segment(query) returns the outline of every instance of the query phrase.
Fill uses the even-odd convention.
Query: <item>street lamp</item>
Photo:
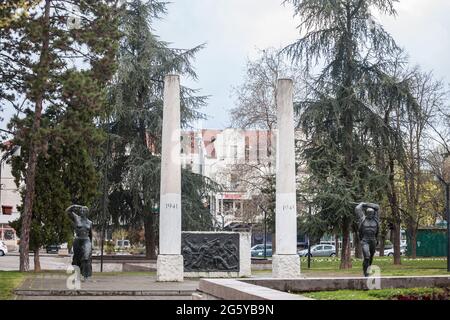
[[[442,175],[437,173],[437,177],[445,187],[446,209],[447,231],[447,271],[450,272],[450,154],[446,154],[444,160],[443,165],[444,163]]]
[[[264,259],[267,259],[267,211],[259,204],[260,209],[263,211],[264,215]]]

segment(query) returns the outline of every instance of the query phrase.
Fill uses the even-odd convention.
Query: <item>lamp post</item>
[[[308,258],[307,256],[308,269],[310,269],[311,265],[311,249],[310,238],[308,234]],[[309,203],[308,206],[308,212],[311,217],[312,210],[311,203]]]
[[[443,184],[445,188],[446,208],[447,232],[447,271],[450,272],[450,182],[445,181],[445,180],[438,176],[439,179]]]
[[[445,183],[446,193],[446,210],[447,228],[447,271],[450,272],[450,185],[447,181],[447,183]]]
[[[309,270],[311,266],[311,252],[310,239],[308,235],[307,238],[307,245],[308,249],[307,254],[307,264]]]
[[[450,153],[444,156],[443,174],[436,174],[437,177],[445,187],[446,208],[447,234],[447,271],[450,272]]]
[[[104,256],[104,245],[106,233],[107,223],[108,208],[107,209],[108,203],[109,190],[108,171],[108,167],[110,159],[111,143],[111,129],[110,118],[110,114],[108,111],[106,124],[107,126],[107,137],[106,148],[103,172],[103,189],[102,202],[101,225],[101,243],[100,272],[103,272]]]
[[[447,229],[447,271],[450,272],[450,182],[445,181],[443,178],[438,176],[439,179],[443,184],[445,188],[446,207],[446,211]]]
[[[264,217],[264,259],[267,259],[267,211],[260,205],[262,204],[258,204],[259,208],[263,211]]]

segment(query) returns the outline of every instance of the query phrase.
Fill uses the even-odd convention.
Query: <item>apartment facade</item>
[[[18,209],[21,203],[21,199],[20,192],[15,183],[10,162],[11,157],[10,150],[6,149],[0,153],[0,205],[1,209],[0,214],[0,241],[4,241],[10,251],[14,251],[18,249],[18,238],[15,230],[10,227],[10,222],[17,220],[20,216]],[[10,143],[5,141],[4,145],[8,148]]]
[[[250,171],[258,172],[263,177],[265,173],[274,173],[276,153],[276,132],[261,130],[224,129],[224,130],[202,129],[204,130],[186,131],[182,132],[181,142],[182,148],[181,152],[182,166],[211,179],[222,187],[221,191],[210,195],[209,204],[215,227],[221,229],[233,224],[261,221],[262,215],[251,216],[245,215],[254,204],[252,199],[258,192],[258,187],[253,188],[247,183],[243,183],[243,176],[248,175]],[[251,177],[252,181],[257,181],[258,177]]]

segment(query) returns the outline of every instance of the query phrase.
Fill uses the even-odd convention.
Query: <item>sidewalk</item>
[[[190,300],[192,293],[196,291],[198,287],[198,280],[186,280],[181,283],[166,283],[156,282],[156,276],[134,275],[107,275],[109,274],[100,275],[94,274],[93,278],[85,282],[81,282],[81,287],[79,290],[71,289],[70,275],[60,274],[42,274],[28,277],[20,287],[15,290],[18,300],[31,300],[92,299],[98,300],[109,299],[125,299],[156,300],[163,299]]]

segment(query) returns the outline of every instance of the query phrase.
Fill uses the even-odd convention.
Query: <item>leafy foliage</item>
[[[186,50],[170,48],[168,44],[157,37],[151,28],[153,20],[161,17],[166,11],[165,2],[136,0],[128,3],[120,22],[120,29],[123,35],[120,43],[118,72],[110,89],[109,98],[111,107],[105,128],[110,132],[111,146],[108,168],[108,186],[109,200],[108,211],[115,226],[123,224],[136,228],[144,223],[147,249],[147,255],[154,256],[157,229],[154,212],[159,203],[160,182],[160,157],[162,126],[164,76],[171,73],[180,73],[196,79],[196,75],[191,62],[203,45]],[[207,229],[212,226],[203,201],[212,183],[202,177],[183,170],[182,181],[183,227],[187,229]],[[181,125],[186,126],[190,121],[204,117],[198,109],[206,103],[206,97],[198,96],[193,88],[181,87]],[[101,211],[102,205],[99,201],[95,211]]]
[[[28,244],[34,206],[37,172],[40,160],[44,157],[51,156],[48,152],[59,146],[60,141],[69,141],[73,131],[89,140],[92,136],[94,140],[98,134],[91,135],[95,117],[101,112],[105,104],[106,85],[115,71],[115,58],[118,37],[117,22],[117,1],[107,0],[102,1],[84,0],[71,1],[63,0],[43,0],[31,2],[15,2],[16,5],[25,4],[25,12],[9,21],[6,26],[0,29],[0,68],[1,72],[0,85],[0,102],[6,103],[16,110],[18,115],[32,115],[34,121],[22,123],[15,120],[11,122],[10,128],[15,134],[15,139],[28,143],[26,147],[29,157],[26,164],[24,204],[22,214],[20,270],[27,271],[29,267],[28,258]],[[51,119],[49,126],[40,126],[45,120],[41,118],[45,111]],[[61,126],[50,127],[61,122]],[[77,20],[75,24],[70,23],[73,19]],[[13,11],[19,7],[13,5]]]
[[[382,97],[374,94],[380,84],[377,80],[386,75],[387,67],[391,64],[393,55],[399,50],[390,35],[375,21],[371,10],[377,10],[389,15],[396,15],[392,4],[396,1],[386,0],[377,1],[365,0],[354,1],[350,0],[328,1],[304,0],[290,0],[295,8],[295,12],[302,20],[299,28],[304,36],[283,50],[295,61],[305,60],[305,72],[319,64],[323,67],[317,76],[312,76],[309,97],[299,104],[301,115],[300,124],[309,140],[303,148],[303,152],[310,175],[307,184],[310,188],[309,193],[314,195],[314,206],[322,221],[326,221],[330,232],[334,231],[337,225],[342,231],[344,236],[344,248],[342,256],[342,268],[350,267],[349,234],[351,225],[354,218],[354,203],[366,199],[379,199],[379,194],[386,185],[386,176],[377,170],[371,142],[379,136],[392,137],[392,130],[383,122],[373,106]]]

